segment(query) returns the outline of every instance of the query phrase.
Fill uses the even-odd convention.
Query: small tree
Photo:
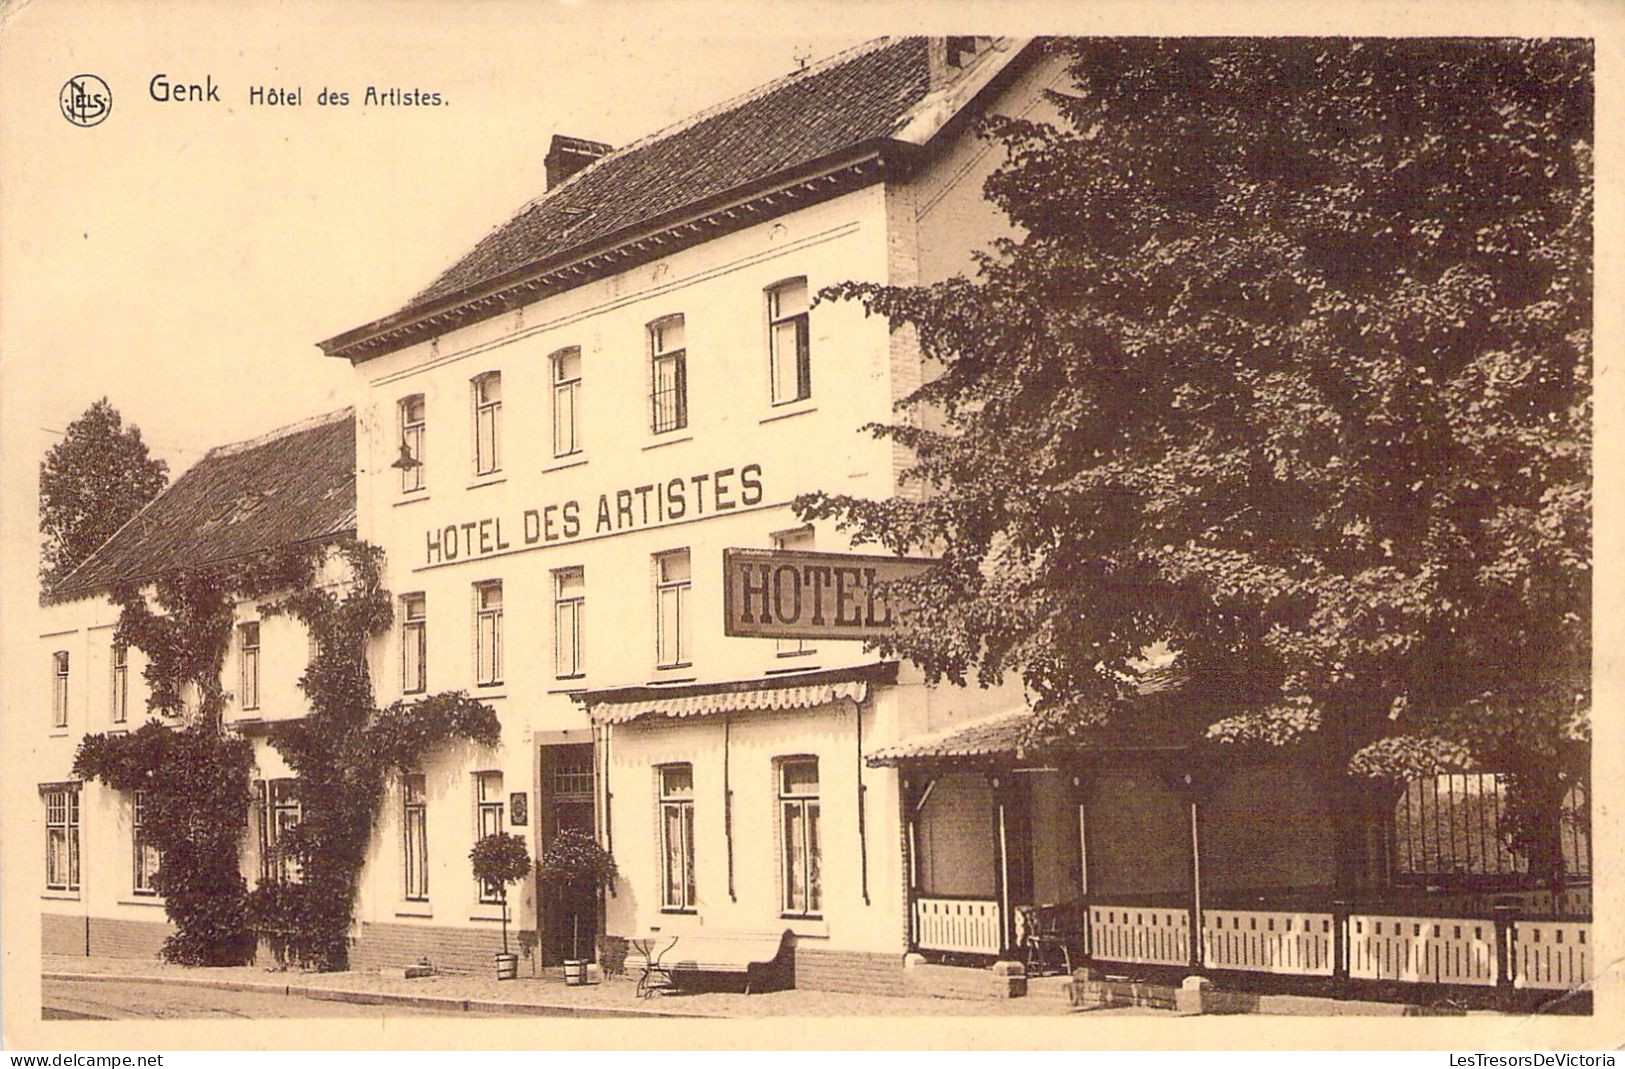
[[[612,889],[619,875],[612,855],[601,847],[591,835],[577,829],[570,829],[559,832],[539,861],[538,879],[545,886],[560,888],[568,893],[590,891],[595,895],[602,888]],[[579,959],[579,911],[572,910],[572,957]]]
[[[103,397],[67,426],[64,439],[48,451],[40,467],[40,528],[44,539],[41,575],[47,589],[66,576],[167,485],[168,467],[164,460],[152,458],[137,426],[124,427],[119,411]]]
[[[507,934],[508,911],[507,906],[507,888],[525,875],[530,870],[531,861],[522,839],[512,834],[500,832],[480,839],[469,853],[475,878],[498,889],[502,910],[503,954],[509,953]]]

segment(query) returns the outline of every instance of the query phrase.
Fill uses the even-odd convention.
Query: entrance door
[[[594,835],[594,764],[591,744],[544,746],[540,749],[542,797],[538,808],[543,853],[559,833],[568,829]],[[574,891],[551,886],[540,893],[542,918],[541,951],[543,965],[557,965],[568,959],[595,959],[598,930],[598,896],[595,890]]]

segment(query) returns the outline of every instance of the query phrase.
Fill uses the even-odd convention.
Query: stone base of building
[[[43,954],[143,959],[156,959],[165,940],[176,930],[169,921],[142,921],[45,913],[42,917],[42,950]]]
[[[373,970],[384,967],[398,968],[418,964],[425,959],[441,973],[494,974],[494,957],[504,949],[501,930],[488,927],[468,928],[363,922],[350,951],[350,967],[355,970]],[[534,933],[509,929],[509,949],[520,956],[521,975],[529,975],[540,971],[536,962]]]
[[[845,951],[825,949],[798,941],[794,948],[794,987],[798,989],[890,996],[900,996],[908,994],[901,955],[856,951]]]
[[[1017,961],[1000,961],[987,968],[978,968],[927,963],[920,955],[910,954],[904,960],[905,994],[936,997],[970,999],[1004,999],[1022,997],[1027,994],[1027,980],[1023,966]]]

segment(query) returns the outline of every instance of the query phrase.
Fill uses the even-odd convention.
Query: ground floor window
[[[779,762],[778,791],[780,812],[782,907],[783,914],[795,916],[818,916],[821,911],[819,772],[817,758],[793,758]]]
[[[409,774],[402,777],[403,805],[403,853],[404,897],[410,901],[426,901],[428,897],[428,886],[425,777],[421,774]]]
[[[261,803],[260,837],[261,879],[267,881],[299,882],[301,873],[298,861],[292,854],[288,834],[300,823],[301,813],[297,779],[293,778],[280,778],[262,782],[260,791]]]
[[[136,895],[155,895],[157,891],[153,879],[159,867],[160,857],[158,850],[148,839],[147,824],[148,791],[138,790],[132,793],[132,889]]]
[[[680,764],[657,768],[660,800],[660,824],[662,867],[662,907],[668,910],[692,911],[697,903],[694,857],[694,798],[692,765]]]
[[[78,891],[80,884],[79,830],[80,802],[77,786],[61,786],[45,789],[43,794],[46,811],[47,840],[46,845],[47,888],[51,890]]]
[[[503,774],[499,771],[482,771],[474,774],[476,797],[476,838],[481,839],[503,832]],[[480,899],[481,903],[496,904],[503,901],[502,887],[494,883],[481,882],[480,887]]]

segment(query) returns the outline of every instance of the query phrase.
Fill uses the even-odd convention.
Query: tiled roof
[[[216,447],[118,531],[53,590],[51,600],[62,601],[95,595],[125,581],[151,578],[170,569],[232,559],[281,545],[332,538],[355,530],[355,432],[353,412],[347,408],[249,441]]]
[[[553,191],[525,206],[514,218],[487,236],[408,304],[408,309],[469,287],[550,255],[637,227],[668,212],[870,140],[890,136],[928,92],[927,40],[921,36],[875,41],[792,75],[605,156]]]

